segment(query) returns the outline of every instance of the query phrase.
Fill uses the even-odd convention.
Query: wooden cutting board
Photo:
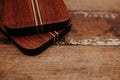
[[[6,31],[3,31],[5,30],[1,28],[2,32],[10,39],[11,39],[22,52],[28,55],[36,55],[40,53],[46,49],[51,45],[53,44],[58,40],[69,32],[71,28],[71,25],[70,25],[64,29],[59,31],[55,31],[42,34],[36,34],[24,36],[21,36],[17,37],[9,35]]]
[[[21,35],[31,34],[36,33],[40,33],[52,31],[59,30],[65,28],[69,23],[70,17],[66,7],[63,1],[64,0],[4,0],[4,27],[9,34],[12,35],[16,36]]]

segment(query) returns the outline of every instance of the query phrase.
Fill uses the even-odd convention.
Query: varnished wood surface
[[[66,7],[64,6],[66,6],[63,1],[64,0],[54,0],[48,1],[50,0],[43,0],[45,1],[41,0],[38,0],[38,3],[40,6],[41,15],[43,20],[43,24],[49,24],[63,22],[69,20],[70,16],[69,18],[69,14]]]
[[[3,18],[3,10],[4,12],[3,7],[4,1],[2,0],[0,2],[0,20],[2,16]]]
[[[34,16],[33,13],[31,0],[25,0],[27,1],[21,0],[17,0],[13,1],[9,0],[5,0],[4,5],[4,11],[5,9],[4,16],[5,14],[4,23],[5,25],[10,28],[19,28],[35,26]],[[49,3],[49,0],[38,0],[38,2],[39,6],[42,19],[43,23],[44,24],[42,24],[39,22],[38,21],[39,25],[50,24],[56,23],[63,22],[69,19],[69,15],[65,6],[62,0],[51,0]]]
[[[32,34],[37,32],[44,33],[42,32],[47,32],[57,30],[59,30],[65,28],[61,25],[68,25],[69,23],[70,17],[66,7],[63,1],[64,0],[51,0],[49,3],[49,0],[29,0],[23,1],[25,0],[17,0],[13,1],[9,0],[5,0],[4,3],[4,14],[3,21],[4,19],[3,25],[4,23],[4,28],[6,29],[9,34],[13,35],[17,34],[19,35]],[[34,5],[35,1],[38,1],[38,8],[36,4],[35,3]],[[33,1],[34,3],[31,2]]]
[[[1,0],[0,3],[0,27],[3,23],[3,16],[4,8],[3,10],[4,2],[5,1]]]
[[[35,55],[39,54],[43,51],[49,47],[53,44],[60,39],[61,39],[61,37],[65,36],[70,30],[71,29],[71,25],[69,25],[69,26],[62,30],[58,31],[51,32],[42,34],[36,34],[24,36],[16,37],[10,35],[5,31],[3,31],[5,30],[1,28],[1,29],[6,36],[11,39],[22,52],[29,55]]]
[[[16,0],[14,1],[9,0],[5,1],[5,25],[9,27],[22,27],[22,26],[26,27],[33,26],[33,24],[35,25],[34,19],[33,16],[34,18],[33,14],[31,1],[29,0],[23,1],[25,0]],[[47,0],[41,1],[43,0],[38,0],[39,7],[40,9],[41,15],[43,22],[43,24],[51,24],[60,22],[64,22],[64,21],[68,20],[69,16],[67,11],[66,10],[65,6],[62,0],[57,0],[59,1],[53,0],[50,2]],[[41,25],[40,22],[39,24]]]
[[[13,1],[9,0],[5,0],[4,3],[4,25],[7,25],[5,26],[12,28],[10,27],[14,28],[25,27],[35,26],[34,18],[32,8],[31,1],[29,0],[17,0]]]

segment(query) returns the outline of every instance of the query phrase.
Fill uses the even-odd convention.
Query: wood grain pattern
[[[38,32],[39,30],[39,33],[52,31],[59,30],[64,28],[63,25],[68,25],[70,17],[66,7],[63,1],[61,0],[51,0],[49,3],[49,0],[34,0],[33,1],[35,4],[35,1],[38,1],[38,9],[35,5],[34,8],[35,6],[35,10],[34,12],[33,6],[31,1],[33,0],[14,0],[14,1],[9,0],[5,0],[4,3],[4,26],[5,24],[4,28],[6,29],[9,34],[14,35],[18,35],[16,34],[21,35],[30,34],[30,33],[32,34]],[[42,20],[40,22],[40,16]],[[37,12],[40,11],[39,13]],[[34,13],[35,11],[35,15]],[[35,17],[36,15],[36,19]],[[37,30],[38,28],[38,31]]]
[[[68,45],[70,46],[60,45],[61,46],[56,45],[52,46],[46,50],[41,54],[37,56],[32,57],[24,55],[11,43],[10,45],[8,38],[7,40],[1,33],[0,38],[1,36],[0,49],[0,79],[3,80],[120,80],[120,46],[83,46],[79,45],[75,46]],[[110,29],[112,25],[111,24],[118,22],[119,24],[120,19],[118,15],[117,19],[119,20],[111,20],[111,22],[106,22],[106,19],[92,18],[86,17],[86,18],[81,14],[77,14],[82,11],[87,11],[91,13],[93,12],[91,11],[96,11],[100,12],[105,11],[109,12],[110,10],[115,11],[120,11],[120,0],[64,0],[69,10],[73,12],[72,14],[73,24],[72,30],[70,32],[67,37],[67,41],[69,38],[69,40],[73,38],[77,40],[82,39],[91,38],[89,37],[95,36],[99,34],[103,38],[108,38],[113,37],[111,38],[115,38],[117,37],[110,32],[106,34],[102,34],[106,30]],[[105,29],[103,27],[104,25]],[[116,28],[115,31],[117,30]]]
[[[120,46],[116,47],[112,46],[107,47],[103,46],[99,47],[101,46],[53,46],[43,52],[43,54],[36,56],[32,57],[23,55],[15,46],[11,45],[1,45],[0,48],[1,53],[0,56],[0,79],[3,80],[46,80],[89,80],[119,80],[120,78],[120,53],[119,55],[120,50]]]
[[[0,0],[0,26],[2,26],[3,22],[3,18],[4,6],[3,8],[4,4],[3,6],[4,2],[3,0]]]
[[[5,30],[1,28],[1,29],[6,36],[8,36],[8,38],[10,38],[17,46],[21,51],[24,51],[22,52],[28,55],[35,55],[39,54],[46,49],[51,45],[53,44],[68,33],[70,31],[71,25],[70,25],[64,29],[60,31],[56,31],[57,33],[57,34],[54,32],[47,33],[41,34],[36,34],[24,36],[17,37],[11,36],[5,31],[3,31]],[[54,35],[49,34],[51,33]]]
[[[119,39],[120,32],[119,34],[120,27],[119,24],[120,26],[120,13],[108,13],[98,14],[101,12],[86,12],[87,16],[85,18],[85,14],[80,12],[80,11],[78,12],[71,12],[72,24],[73,25],[70,32],[66,37],[66,43],[68,43],[69,44],[72,39],[76,40],[76,41],[80,40],[89,39],[93,37],[98,37],[102,39]],[[118,16],[114,19],[110,16],[112,15],[116,15]],[[108,17],[110,18],[106,18],[106,14]],[[112,34],[114,33],[117,35]],[[98,17],[93,17],[96,16]]]
[[[43,24],[49,24],[61,22],[67,21],[69,18],[69,14],[66,7],[65,6],[64,2],[62,1],[64,0],[54,0],[48,1],[50,0],[43,0],[45,1],[41,0],[38,0],[39,6],[40,4],[41,15],[43,20]]]
[[[65,4],[66,4],[68,9],[71,11],[90,11],[95,12],[93,11],[102,12],[120,12],[120,5],[119,7],[120,1],[118,0],[113,0],[115,1],[111,0],[64,0]]]

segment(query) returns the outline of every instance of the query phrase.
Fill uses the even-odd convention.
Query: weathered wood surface
[[[1,80],[82,80],[119,80],[120,78],[120,56],[119,51],[120,53],[120,47],[106,47],[100,46],[102,47],[90,46],[53,46],[45,51],[40,55],[33,57],[28,56],[21,54],[17,48],[14,47],[16,46],[10,45],[1,45],[0,48],[1,53],[0,56],[0,76]]]
[[[118,0],[113,0],[115,1],[111,0],[64,0],[69,10],[74,11],[80,11],[78,10],[83,11],[104,11],[104,12],[108,11],[119,12],[120,11],[120,7],[119,4],[120,6],[120,1]]]
[[[3,80],[120,80],[120,46],[79,46],[81,45],[75,46],[64,46],[66,45],[58,46],[56,45],[52,46],[45,51],[41,54],[33,57],[27,56],[23,54],[5,37],[1,34],[0,37],[0,79]],[[92,37],[100,37],[104,39],[108,39],[111,38],[115,39],[119,39],[119,34],[118,36],[119,30],[119,26],[120,20],[119,16],[120,6],[119,7],[120,1],[118,0],[98,0],[91,0],[91,2],[88,0],[64,0],[69,10],[73,20],[72,19],[73,26],[71,31],[65,38],[66,42],[69,43],[71,39],[79,40],[80,39],[88,39]],[[82,12],[88,12],[86,13],[80,13]]]
[[[117,39],[116,40],[118,39],[118,42],[120,42],[119,38],[120,36],[120,14],[118,13],[107,13],[91,12],[71,12],[72,22],[73,26],[70,33],[69,32],[65,39],[65,43],[68,44],[70,44],[70,41],[73,40],[77,41],[81,40],[85,40],[95,38],[99,38],[101,40],[105,40],[103,41],[107,40],[105,41],[112,39],[110,40],[114,39],[113,40]],[[114,14],[114,18],[113,16]]]

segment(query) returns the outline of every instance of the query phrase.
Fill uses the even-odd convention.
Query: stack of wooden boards
[[[70,18],[69,14],[63,0],[4,0],[3,3],[4,8],[3,24],[1,27],[2,32],[14,42],[20,50],[26,54],[30,55],[34,55],[38,54],[53,44],[62,37],[69,32],[71,27]]]

